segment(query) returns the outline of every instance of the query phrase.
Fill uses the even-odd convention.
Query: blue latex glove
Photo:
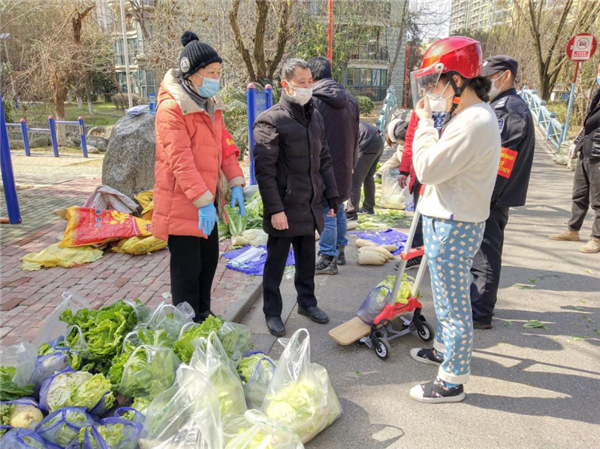
[[[243,190],[241,186],[233,186],[231,193],[231,208],[235,207],[235,203],[238,202],[239,214],[243,217],[245,217],[245,208]]]
[[[204,235],[209,236],[212,232],[218,220],[217,212],[215,207],[212,202],[198,209],[199,224],[198,227],[204,234]]]

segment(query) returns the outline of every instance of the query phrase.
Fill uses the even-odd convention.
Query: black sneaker
[[[338,245],[337,248],[338,252],[337,261],[337,265],[344,265],[346,264],[345,251],[345,247],[343,246]]]
[[[337,263],[335,257],[321,254],[320,257],[315,266],[315,275],[334,275],[338,273]]]
[[[466,398],[462,384],[452,388],[448,387],[445,382],[438,377],[435,380],[428,383],[415,386],[410,391],[410,397],[420,402],[431,403],[453,403],[462,401]]]
[[[410,356],[415,360],[421,363],[430,364],[438,366],[442,365],[443,359],[437,353],[433,348],[413,348],[410,352]]]
[[[363,214],[371,215],[375,215],[375,214],[374,210],[370,209],[362,208],[358,211],[358,213]]]

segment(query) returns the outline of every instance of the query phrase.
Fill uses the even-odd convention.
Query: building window
[[[355,95],[366,96],[375,101],[381,101],[385,98],[387,82],[388,70],[384,69],[358,68],[351,68],[347,70],[346,83],[346,87]]]

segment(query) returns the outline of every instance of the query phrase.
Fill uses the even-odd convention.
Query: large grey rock
[[[103,164],[102,179],[102,184],[107,185],[123,193],[131,198],[136,194],[145,190],[152,190],[154,186],[155,140],[155,116],[143,111],[139,116],[124,116],[113,127]]]
[[[29,139],[30,148],[37,148],[50,146],[51,144],[49,137],[43,136],[38,136],[40,137],[36,137]]]
[[[87,132],[87,137],[89,138],[91,136],[96,136],[101,137],[107,139],[109,138],[112,130],[112,126],[96,126],[89,128]]]
[[[94,136],[88,136],[86,139],[87,146],[91,146],[90,145],[95,147],[102,152],[106,152],[108,145],[108,139],[102,138],[104,137]]]
[[[87,146],[88,155],[89,154],[100,154],[100,150],[97,148],[93,146]]]
[[[22,149],[24,148],[23,142],[24,141],[15,139],[16,140],[10,140],[9,143],[9,147],[11,150]]]

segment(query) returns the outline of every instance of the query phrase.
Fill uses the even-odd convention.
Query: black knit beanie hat
[[[191,31],[185,31],[181,37],[181,42],[184,47],[180,55],[179,67],[184,78],[186,78],[195,73],[200,69],[204,68],[209,65],[216,62],[222,63],[222,60],[214,49],[208,44],[200,42],[198,36]]]

